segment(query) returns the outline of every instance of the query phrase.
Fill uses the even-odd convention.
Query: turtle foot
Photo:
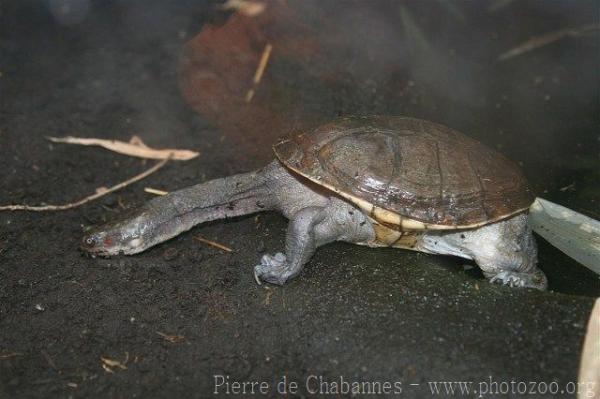
[[[541,290],[547,290],[547,278],[541,270],[538,270],[533,273],[524,273],[512,271],[503,271],[490,278],[490,282],[493,283],[505,285],[512,287],[534,288]]]
[[[273,284],[282,285],[290,278],[295,275],[294,271],[289,267],[286,261],[286,256],[282,253],[278,253],[273,256],[267,254],[262,257],[260,265],[255,266],[254,271],[254,275],[256,282],[260,285],[262,280]]]

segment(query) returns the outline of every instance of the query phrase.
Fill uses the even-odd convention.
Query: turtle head
[[[128,255],[140,252],[152,245],[145,239],[151,226],[144,212],[140,212],[132,217],[125,218],[94,228],[85,234],[80,245],[81,250],[93,256],[102,256],[106,257],[114,255],[123,254]]]

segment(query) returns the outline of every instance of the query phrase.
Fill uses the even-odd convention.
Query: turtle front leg
[[[299,274],[303,266],[312,256],[318,246],[323,244],[324,237],[316,237],[315,226],[324,221],[326,214],[325,208],[321,207],[307,207],[297,212],[290,221],[286,237],[286,254],[278,253],[273,256],[267,254],[262,257],[261,264],[254,267],[254,275],[258,284],[261,284],[261,280],[274,284],[283,285],[287,280],[292,278]]]
[[[261,280],[271,283],[281,285],[301,272],[302,268],[310,259],[318,247],[336,240],[357,243],[367,242],[373,240],[375,235],[372,225],[360,210],[342,200],[331,198],[327,206],[309,206],[298,211],[291,217],[286,237],[286,254],[278,253],[273,256],[269,255],[262,256],[261,263],[253,269],[256,280],[259,284]]]

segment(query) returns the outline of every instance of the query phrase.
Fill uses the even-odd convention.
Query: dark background
[[[0,0],[0,203],[67,203],[135,175],[152,164],[96,148],[51,144],[43,137],[69,135],[127,140],[136,133],[150,146],[197,149],[203,154],[192,162],[172,163],[142,182],[75,210],[50,213],[0,212],[0,397],[166,397],[174,395],[205,397],[213,390],[213,374],[230,374],[231,379],[276,382],[284,375],[301,382],[311,374],[357,381],[404,381],[404,397],[430,397],[427,381],[488,381],[575,381],[583,337],[593,298],[600,295],[598,277],[538,237],[540,266],[549,277],[549,292],[513,289],[487,284],[473,264],[456,258],[338,244],[322,247],[300,276],[284,287],[256,286],[251,270],[264,251],[273,252],[283,247],[286,221],[276,213],[205,225],[138,256],[88,260],[76,250],[84,230],[152,197],[142,187],[170,190],[261,166],[270,158],[267,142],[300,126],[351,113],[403,114],[429,119],[461,130],[519,162],[538,195],[599,219],[600,146],[599,65],[598,30],[567,38],[503,62],[496,61],[499,54],[536,35],[598,22],[598,1],[515,1],[495,11],[489,8],[500,2],[389,1],[289,2],[301,26],[307,26],[319,49],[297,57],[276,48],[254,102],[270,111],[260,122],[232,118],[244,110],[223,100],[215,114],[195,112],[180,93],[182,47],[206,26],[224,27],[232,14],[207,1],[92,1],[87,8],[56,11],[57,2]],[[200,244],[192,237],[198,234],[234,248],[231,254]],[[127,361],[126,368],[105,372],[100,357]],[[169,342],[158,333],[183,336],[182,342]],[[284,119],[269,126],[268,117]]]

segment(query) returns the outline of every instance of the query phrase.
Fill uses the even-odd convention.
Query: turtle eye
[[[88,237],[84,237],[83,242],[84,246],[90,248],[94,247],[97,243],[97,240],[92,236],[86,236]]]

